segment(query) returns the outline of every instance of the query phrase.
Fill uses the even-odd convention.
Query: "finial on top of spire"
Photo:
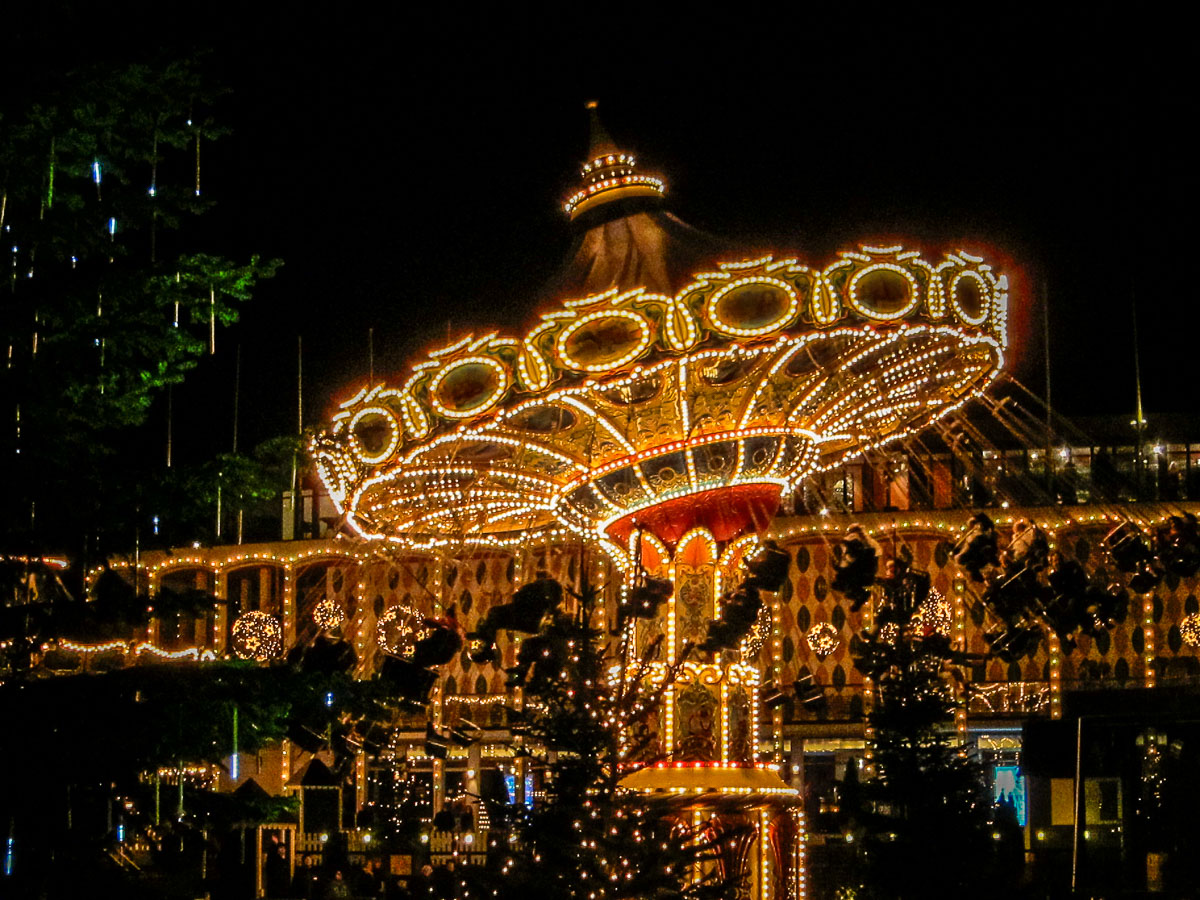
[[[585,186],[565,201],[564,208],[572,220],[585,211],[615,200],[633,197],[661,198],[665,192],[665,183],[661,178],[635,173],[636,161],[633,155],[621,150],[600,121],[597,100],[589,100],[584,104],[590,118],[589,161],[583,165],[580,173]]]
[[[589,124],[590,128],[589,143],[589,159],[593,160],[620,153],[618,147],[601,122],[598,111],[598,101],[591,100],[584,104],[589,113]]]

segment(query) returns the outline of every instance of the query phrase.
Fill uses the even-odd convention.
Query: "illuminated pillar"
[[[1060,719],[1062,715],[1061,651],[1061,645],[1058,636],[1052,628],[1046,628],[1049,657],[1049,676],[1050,710],[1052,719]]]
[[[375,623],[373,607],[362,599],[372,595],[371,586],[365,583],[369,577],[378,578],[378,568],[368,570],[366,561],[358,561],[358,574],[355,580],[355,590],[349,595],[349,601],[353,604],[353,608],[347,611],[347,621],[343,628],[348,640],[352,634],[358,661],[355,673],[356,677],[367,677],[374,667],[374,654],[369,652],[374,644]]]
[[[770,597],[771,621],[771,662],[768,679],[773,684],[780,684],[782,672],[782,631],[779,602],[777,594]],[[772,709],[772,732],[774,745],[773,763],[782,763],[784,714],[781,705]],[[757,710],[757,701],[754,708]]]
[[[874,729],[869,723],[869,717],[875,704],[875,688],[873,678],[863,675],[863,697],[865,722],[864,731],[864,758],[863,775],[869,779],[875,777],[877,773],[874,758]],[[875,623],[874,612],[875,612],[874,591],[872,591],[871,601],[863,607],[863,629],[869,631],[873,631]]]
[[[771,900],[774,894],[773,887],[774,874],[772,869],[769,843],[770,839],[770,824],[769,811],[765,808],[759,810],[757,853],[759,869],[759,896],[760,900]]]
[[[228,578],[219,569],[215,575],[215,580],[213,594],[218,600],[214,619],[213,638],[213,650],[219,657],[227,652],[227,638],[230,624],[227,600]]]
[[[965,599],[966,582],[962,577],[955,577],[953,584],[953,597],[952,601],[953,631],[952,644],[957,651],[965,653],[967,649],[965,622],[966,618]],[[969,667],[965,664],[960,667],[963,675],[957,690],[955,717],[956,737],[960,747],[966,747],[968,735],[968,689]]]
[[[730,760],[729,734],[730,726],[730,713],[729,682],[727,678],[721,678],[720,689],[721,737],[720,741],[721,749],[721,764],[728,764]]]
[[[255,864],[256,890],[255,897],[265,897],[264,882],[264,878],[263,835],[263,825],[258,825],[255,829],[256,834],[255,841],[255,851],[256,855]]]
[[[366,753],[360,749],[355,756],[355,795],[356,811],[361,811],[367,800],[367,770]]]
[[[792,818],[795,830],[795,835],[793,841],[793,869],[790,879],[791,885],[790,894],[798,900],[806,900],[807,894],[806,863],[806,847],[807,835],[805,813],[802,806],[796,806],[789,811]]]
[[[441,809],[445,802],[445,761],[435,758],[432,761],[433,801],[433,811],[435,815]],[[431,711],[433,728],[437,731],[441,729],[443,717],[443,686],[439,683],[434,687],[432,696]]]
[[[1154,625],[1154,607],[1155,593],[1150,593],[1143,596],[1142,624],[1143,635],[1144,685],[1148,688],[1154,688],[1157,683],[1157,675],[1154,664],[1156,649],[1156,637]]]
[[[283,565],[282,606],[283,632],[283,640],[285,651],[293,647],[296,639],[296,609],[295,586],[295,570],[293,562],[288,562]]]

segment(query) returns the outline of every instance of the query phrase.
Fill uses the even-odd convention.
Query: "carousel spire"
[[[586,103],[590,119],[589,159],[580,169],[582,188],[565,201],[564,209],[573,221],[586,212],[616,201],[638,198],[661,199],[665,193],[665,181],[660,177],[638,173],[636,160],[632,154],[619,148],[599,119],[597,102],[593,100]]]
[[[589,115],[589,160],[594,160],[611,155],[619,155],[621,151],[614,140],[605,128],[599,116],[598,109],[598,101],[590,100],[585,105]]]

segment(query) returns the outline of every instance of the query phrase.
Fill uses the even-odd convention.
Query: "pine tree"
[[[856,665],[876,683],[875,703],[867,718],[872,736],[874,774],[857,786],[852,778],[843,783],[844,814],[864,866],[862,872],[868,895],[875,898],[917,898],[989,894],[994,852],[982,767],[954,742],[953,718],[956,702],[952,685],[956,655],[946,635],[925,621],[929,592],[928,575],[910,570],[898,559],[898,573],[883,583],[875,628],[860,633],[855,644]]]
[[[517,666],[510,670],[512,686],[523,689],[526,703],[521,730],[528,759],[545,767],[545,795],[517,830],[518,840],[494,855],[498,879],[489,874],[478,886],[480,895],[519,898],[550,896],[588,900],[627,898],[716,898],[736,895],[736,884],[719,873],[715,865],[720,837],[693,829],[684,801],[651,801],[620,788],[628,760],[640,757],[650,736],[642,725],[660,701],[663,685],[645,687],[648,659],[622,659],[623,644],[607,640],[596,590],[585,577],[579,594],[549,614],[539,633],[523,640]]]
[[[211,114],[219,95],[193,59],[156,66],[138,64],[72,72],[47,89],[23,91],[20,104],[0,109],[0,229],[7,262],[0,288],[6,313],[0,319],[0,396],[4,396],[0,451],[16,468],[4,500],[4,543],[15,550],[78,549],[83,534],[120,533],[123,540],[100,545],[101,552],[126,549],[145,490],[136,429],[145,423],[153,403],[212,351],[219,329],[238,320],[238,306],[250,298],[258,281],[273,274],[278,264],[252,257],[244,264],[198,249],[192,221],[210,208],[201,175],[202,148],[224,133]]]

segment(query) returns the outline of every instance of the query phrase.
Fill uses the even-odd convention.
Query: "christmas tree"
[[[737,896],[737,885],[718,864],[719,843],[737,839],[737,835],[715,833],[693,823],[686,801],[651,800],[622,788],[622,777],[631,770],[630,760],[643,759],[652,736],[646,725],[672,676],[650,688],[645,683],[653,647],[643,658],[631,658],[628,642],[607,636],[597,590],[584,576],[580,591],[548,612],[539,631],[522,642],[517,664],[510,672],[512,686],[523,691],[525,707],[521,725],[522,752],[531,764],[544,767],[545,795],[514,831],[516,839],[493,855],[498,880],[489,873],[478,883],[478,895],[504,897],[554,896],[595,900],[638,897],[709,898]]]
[[[864,782],[852,776],[841,783],[842,821],[862,861],[863,893],[874,898],[916,898],[988,894],[994,851],[983,770],[958,743],[952,724],[956,707],[955,664],[963,661],[949,642],[947,618],[938,611],[945,601],[930,590],[929,574],[914,570],[903,556],[896,559],[889,577],[881,580],[874,626],[860,633],[855,643],[856,666],[875,684],[875,702],[867,717],[871,755]]]

